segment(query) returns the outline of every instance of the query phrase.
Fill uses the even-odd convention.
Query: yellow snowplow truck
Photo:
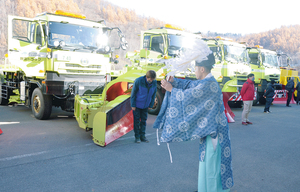
[[[253,47],[247,47],[248,54],[250,59],[249,61],[250,67],[250,72],[254,74],[255,76],[254,87],[255,85],[255,98],[253,102],[253,105],[261,104],[265,104],[266,101],[263,95],[268,83],[272,80],[273,80],[278,83],[276,83],[275,87],[276,85],[277,90],[282,88],[282,86],[278,84],[279,79],[280,77],[280,71],[278,63],[277,53],[276,52],[271,50],[265,49],[264,50],[262,46],[257,45]],[[239,93],[245,80],[239,80],[238,83],[240,85],[238,94],[234,95],[229,101],[237,103],[242,104],[242,99],[240,94]]]
[[[285,88],[285,87],[287,83],[291,78],[292,77],[294,77],[294,84],[295,82],[294,88],[300,80],[298,75],[298,71],[294,68],[291,67],[292,60],[291,59],[287,54],[283,53],[278,53],[278,57],[280,70],[280,75],[279,84],[282,86],[281,89],[277,90],[275,90],[275,94],[273,103],[277,103],[281,104],[286,103],[287,98],[287,94]],[[295,103],[295,101],[297,98],[299,94],[296,89],[292,98],[291,103]]]
[[[123,34],[119,28],[111,28],[106,26],[104,20],[98,21],[87,20],[84,15],[71,13],[58,10],[54,14],[46,12],[38,15],[34,18],[30,18],[14,16],[8,16],[8,53],[5,59],[5,63],[0,70],[0,104],[8,104],[21,103],[31,107],[34,115],[37,119],[48,119],[52,111],[52,106],[59,107],[64,111],[73,112],[75,95],[94,94],[101,94],[105,84],[111,80],[111,63],[118,63],[117,59],[113,55],[114,50],[119,49],[126,49],[127,43]]]
[[[280,72],[279,63],[277,53],[278,52],[266,49],[265,49],[261,46],[257,45],[253,47],[247,47],[250,59],[251,71],[255,76],[256,98],[256,99],[253,104],[255,105],[259,103],[261,104],[265,104],[265,99],[263,96],[264,92],[267,87],[267,84],[271,82],[272,79],[276,82],[275,87],[276,85],[276,89],[281,89],[280,84],[279,86]]]

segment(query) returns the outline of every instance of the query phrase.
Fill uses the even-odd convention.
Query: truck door
[[[44,77],[45,69],[45,63],[47,53],[46,50],[46,43],[44,37],[44,32],[43,27],[41,21],[36,21],[33,19],[22,17],[8,16],[8,50],[9,60],[11,64],[19,68],[21,68],[27,77]]]
[[[163,36],[159,34],[160,35],[154,35],[146,34],[144,37],[143,44],[143,48],[146,48],[153,51],[163,54],[165,53],[165,49],[164,51],[165,45],[164,47],[165,42]]]
[[[265,69],[263,65],[262,60],[261,53],[256,49],[250,49],[248,53],[249,53],[250,60],[251,72],[252,73],[255,75],[255,83],[260,83],[260,82],[264,75]]]
[[[254,73],[255,75],[255,82],[257,83],[261,83],[261,80],[264,79],[265,79],[265,66],[263,64],[264,60],[263,62],[264,58],[263,60],[264,57],[261,52],[258,56],[259,63],[260,64],[255,67],[257,67]]]
[[[215,63],[214,67],[213,67],[211,72],[218,82],[220,82],[224,79],[222,78],[227,76],[226,75],[224,71],[224,61],[222,59],[222,50],[220,46],[209,45],[210,50],[212,51],[215,57]]]

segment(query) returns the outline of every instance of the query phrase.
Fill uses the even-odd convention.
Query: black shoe
[[[289,105],[285,106],[288,107],[292,107]]]
[[[148,143],[149,142],[146,137],[144,137],[140,139],[142,140],[140,141]]]
[[[140,143],[141,142],[139,138],[136,138],[135,141],[135,143]]]

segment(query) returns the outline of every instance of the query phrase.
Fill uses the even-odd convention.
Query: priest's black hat
[[[213,68],[213,66],[215,63],[215,58],[213,53],[211,53],[206,57],[208,58],[200,62],[195,61],[197,62],[196,63],[195,65],[197,66],[201,66],[205,67],[209,69]]]

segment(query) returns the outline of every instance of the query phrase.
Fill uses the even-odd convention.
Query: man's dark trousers
[[[135,138],[137,138],[141,139],[145,138],[146,123],[148,112],[148,108],[143,109],[137,108],[133,111],[134,119],[134,128]]]
[[[266,98],[266,103],[265,107],[264,112],[268,112],[270,107],[273,100],[273,98]]]
[[[289,91],[288,93],[288,97],[287,101],[286,106],[289,106],[290,102],[292,98],[293,92]]]

